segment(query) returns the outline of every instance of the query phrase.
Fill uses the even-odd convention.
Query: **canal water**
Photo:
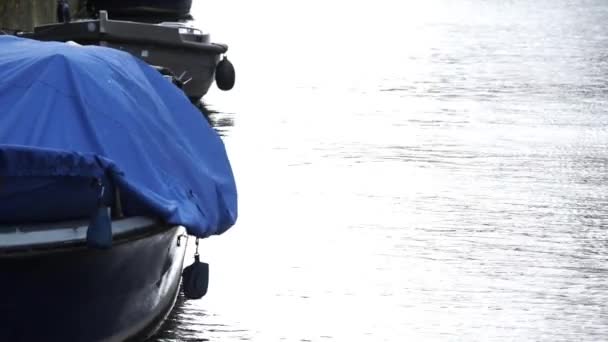
[[[608,5],[602,0],[543,0],[311,1],[243,0],[211,1],[195,0],[194,13],[199,25],[218,41],[230,44],[229,57],[237,68],[237,88],[226,94],[214,88],[205,99],[212,109],[215,126],[223,135],[238,183],[240,211],[239,223],[227,233],[201,242],[201,256],[212,268],[208,295],[199,301],[180,301],[155,341],[599,341],[608,339]]]

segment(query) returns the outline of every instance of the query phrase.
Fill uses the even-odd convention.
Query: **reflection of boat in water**
[[[230,90],[234,84],[234,68],[225,56],[228,49],[227,45],[211,42],[210,35],[182,21],[178,21],[180,16],[187,14],[190,9],[191,1],[132,0],[128,1],[97,0],[88,2],[90,8],[104,10],[92,13],[96,17],[38,26],[31,32],[23,33],[19,36],[46,41],[73,41],[85,45],[98,45],[126,51],[152,65],[166,68],[183,83],[183,90],[192,101],[196,102],[207,93],[215,78],[218,87],[223,90]],[[157,20],[159,14],[167,15],[175,21],[167,22],[145,22]],[[138,21],[109,19],[109,15],[121,18],[136,18]]]
[[[170,310],[176,298],[188,235],[200,238],[222,233],[236,221],[236,190],[229,163],[221,140],[200,114],[179,91],[152,68],[128,54],[113,49],[20,39],[12,36],[0,36],[0,153],[0,289],[9,294],[0,303],[0,341],[118,341],[137,336],[144,337],[155,328]]]

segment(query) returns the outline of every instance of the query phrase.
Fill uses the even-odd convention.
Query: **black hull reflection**
[[[4,295],[0,305],[0,341],[118,341],[143,339],[152,334],[174,305],[178,291],[185,250],[185,238],[179,247],[177,243],[178,236],[184,232],[183,228],[156,227],[144,236],[136,236],[117,241],[110,250],[102,251],[79,247],[57,250],[0,257],[0,290]]]
[[[228,113],[224,113],[220,111],[213,109],[212,106],[202,100],[195,104],[200,111],[208,122],[215,130],[221,137],[225,137],[227,134],[230,128],[234,126],[234,116],[235,115],[231,114],[227,116],[223,114],[230,114]]]

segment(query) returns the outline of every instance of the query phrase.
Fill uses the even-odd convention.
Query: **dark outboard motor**
[[[71,20],[70,10],[69,5],[66,0],[58,0],[57,3],[56,12],[57,20],[58,22],[69,23]]]

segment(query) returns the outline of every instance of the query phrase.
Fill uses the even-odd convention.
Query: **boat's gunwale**
[[[75,222],[67,222],[63,225],[56,223],[47,224],[43,223],[24,225],[0,225],[0,258],[34,256],[41,254],[69,252],[75,249],[88,248],[86,244],[86,237],[88,226],[88,221],[79,221]],[[161,230],[167,230],[174,227],[150,218],[137,216],[112,221],[113,244],[120,244],[154,234]],[[45,229],[49,224],[55,227]]]
[[[148,44],[157,46],[176,47],[203,51],[219,55],[227,52],[228,48],[226,44],[209,42],[209,34],[201,33],[206,41],[196,42],[185,40],[179,32],[181,28],[193,29],[185,25],[184,27],[169,25],[165,22],[158,24],[154,24],[122,20],[109,20],[105,14],[98,19],[83,19],[68,23],[55,23],[37,26],[34,31],[20,34],[24,37],[42,40],[56,40],[67,41],[73,39],[76,34],[79,42],[93,42],[97,45],[103,41],[109,41],[117,43]],[[65,28],[76,28],[68,33],[62,32],[55,32],[55,29],[65,30]],[[88,28],[91,23],[96,24],[93,30]],[[155,30],[154,34],[142,32]],[[80,26],[83,29],[77,30]]]

